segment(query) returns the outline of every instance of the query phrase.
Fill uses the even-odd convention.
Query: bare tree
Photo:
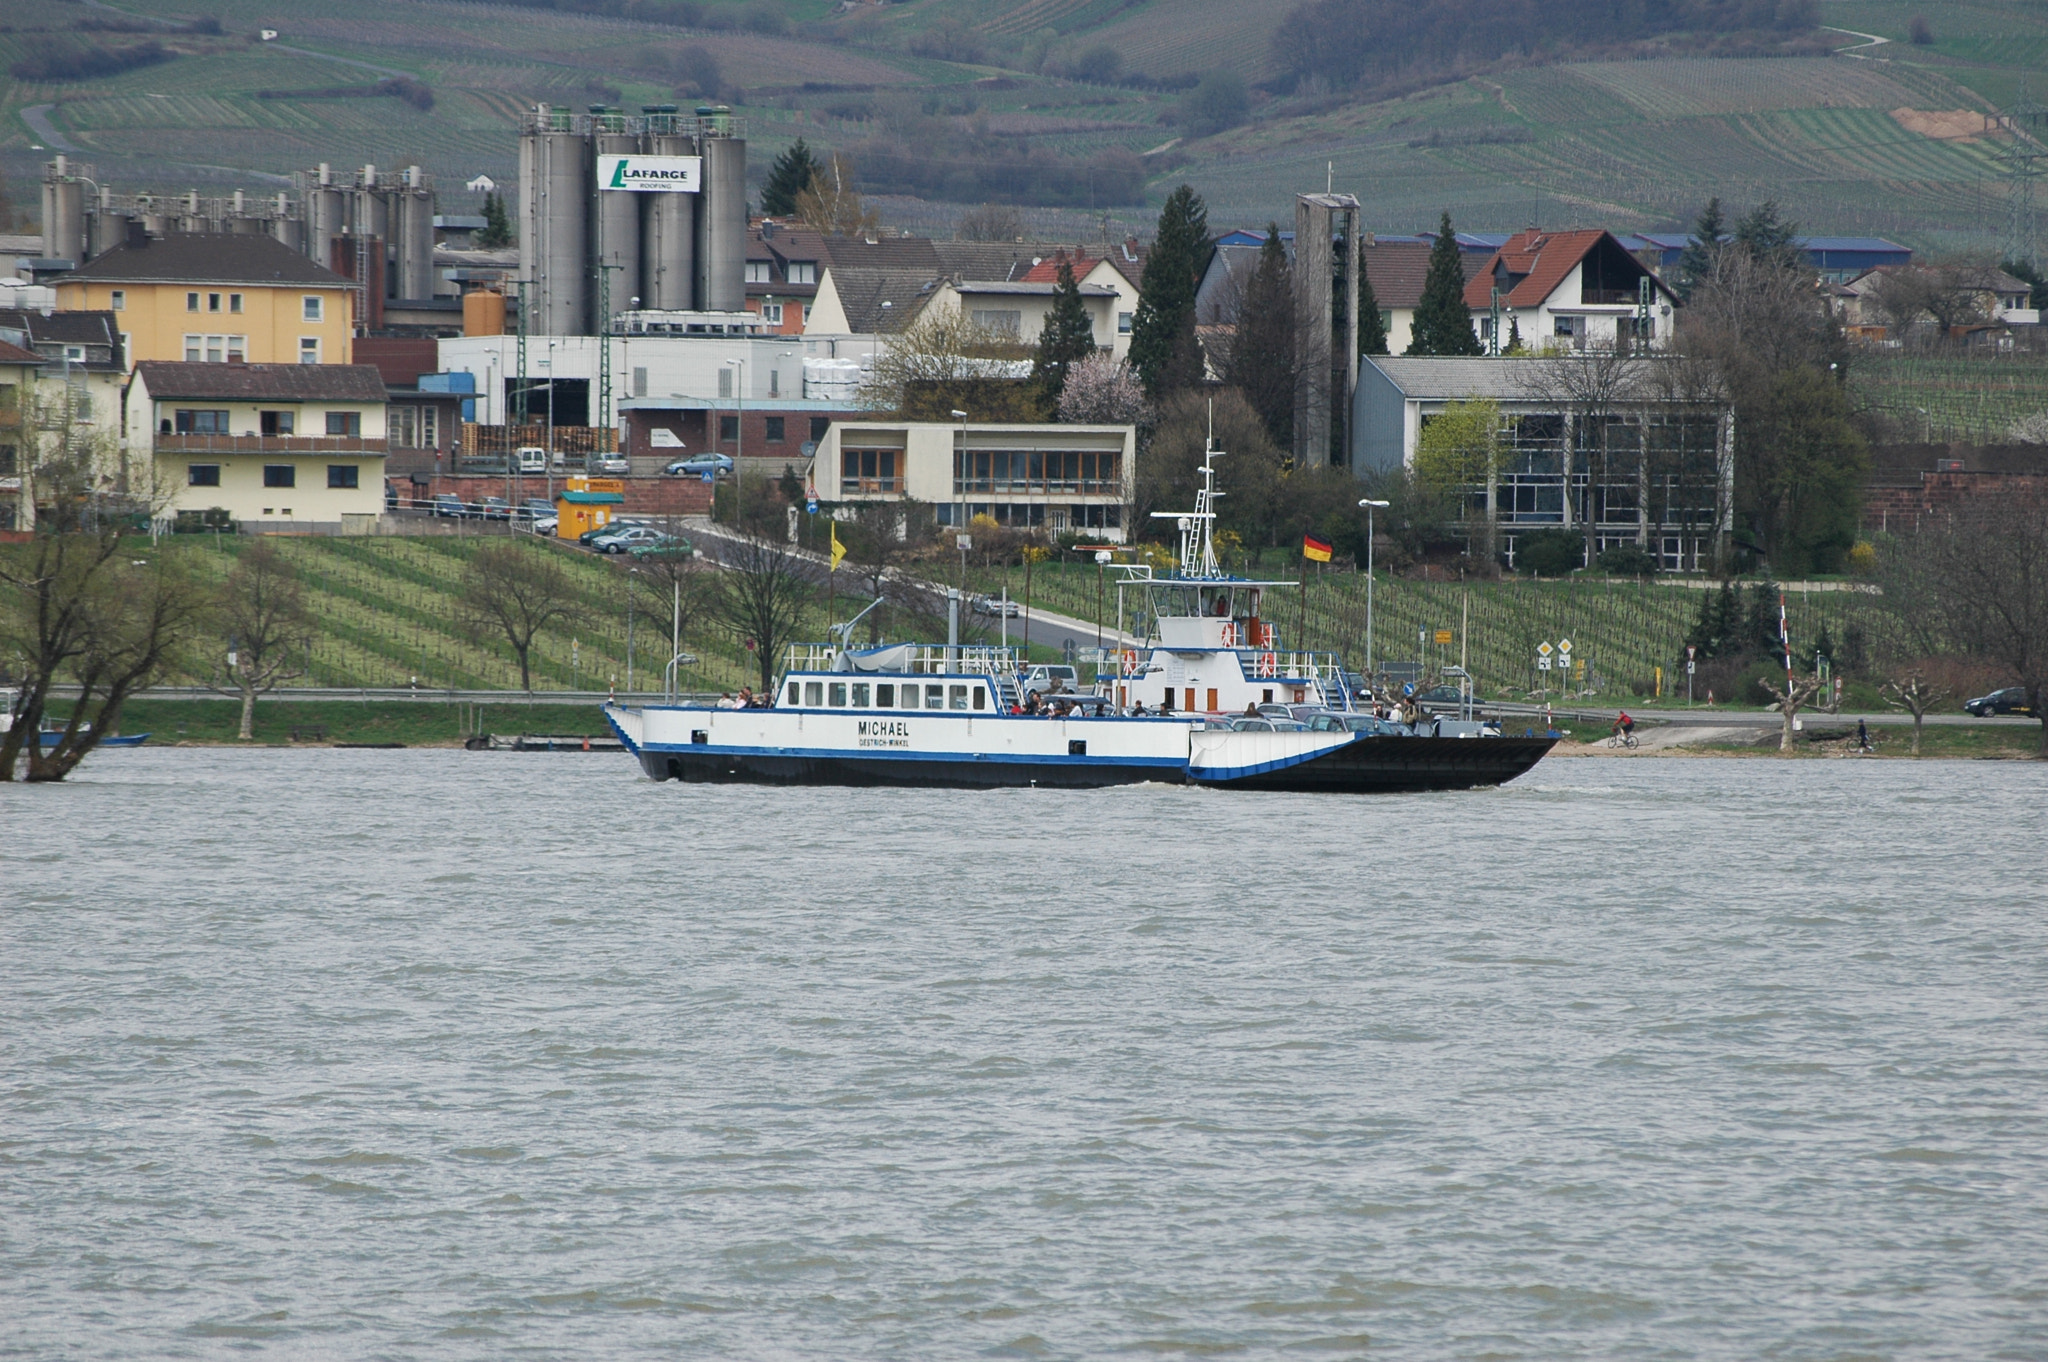
[[[1005,242],[1024,239],[1025,227],[1023,215],[1018,208],[1005,205],[986,204],[965,213],[956,224],[956,240],[972,242]]]
[[[101,443],[65,438],[31,449],[23,485],[34,487],[43,508],[28,542],[0,545],[0,655],[15,654],[26,662],[12,724],[0,740],[0,782],[15,779],[25,751],[27,781],[60,781],[118,724],[127,698],[165,672],[197,620],[202,595],[172,554],[123,538],[123,530],[161,507],[140,489],[124,496],[106,492],[111,457]],[[39,735],[55,685],[67,676],[80,687],[79,698],[55,742],[45,750]]]
[[[1570,482],[1582,457],[1587,483],[1585,503],[1579,509],[1588,567],[1598,555],[1597,528],[1603,492],[1616,462],[1617,431],[1634,450],[1636,467],[1629,470],[1640,484],[1640,427],[1623,420],[1622,409],[1627,401],[1644,396],[1646,363],[1619,348],[1553,355],[1537,361],[1528,368],[1524,384],[1531,397],[1563,405],[1567,416],[1563,455],[1566,478],[1565,515],[1573,514]],[[1638,515],[1638,539],[1643,535]],[[1489,487],[1489,503],[1495,498]]]
[[[953,409],[967,410],[975,419],[1041,420],[1037,389],[1012,379],[1013,367],[1031,358],[1033,352],[1013,335],[977,323],[959,311],[928,308],[896,335],[876,358],[871,378],[860,390],[862,404],[872,410],[900,411],[916,419],[946,420]]]
[[[213,688],[241,698],[239,739],[253,739],[253,711],[258,697],[307,672],[313,620],[305,605],[298,573],[268,539],[257,539],[240,557],[218,593],[214,604],[215,626],[228,645],[225,679],[216,679]]]
[[[474,634],[502,632],[518,657],[522,689],[531,692],[530,653],[535,638],[544,627],[569,613],[576,599],[570,581],[548,548],[519,541],[490,544],[478,550],[464,569],[459,606]]]
[[[1973,497],[1957,505],[1937,523],[1922,525],[1916,533],[1896,537],[1883,547],[1882,574],[1888,606],[1899,614],[1909,633],[1931,651],[1962,651],[1994,662],[2009,683],[2022,688],[2042,724],[2041,755],[2048,759],[2048,712],[2044,712],[2044,690],[2048,690],[2048,496],[2015,494]]]
[[[853,503],[851,515],[838,524],[847,559],[864,583],[870,598],[895,595],[891,578],[896,568],[936,540],[938,528],[930,505],[907,499]],[[879,643],[882,622],[879,608],[867,616],[870,644]],[[982,537],[976,530],[976,541],[979,546]]]
[[[1776,699],[1770,707],[1781,712],[1783,723],[1780,745],[1780,751],[1791,751],[1797,713],[1820,689],[1822,683],[1817,676],[1794,676],[1789,677],[1789,687],[1783,688],[1767,679],[1759,682]]]
[[[879,219],[853,187],[854,172],[851,160],[835,152],[828,164],[815,175],[808,187],[798,192],[795,199],[796,216],[807,226],[823,234],[851,237],[864,237],[873,234],[879,226]]]
[[[1890,707],[1908,712],[1913,716],[1911,755],[1920,756],[1924,718],[1929,711],[1951,695],[1946,688],[1930,683],[1920,670],[1913,669],[1901,677],[1886,682],[1883,689],[1889,693],[1886,702]]]
[[[669,621],[668,645],[670,655],[682,652],[692,624],[708,610],[716,592],[715,574],[702,559],[692,554],[667,553],[650,555],[626,568],[635,607],[656,621]]]
[[[814,585],[804,568],[804,561],[784,543],[754,534],[729,540],[720,555],[722,567],[712,600],[712,610],[740,642],[755,656],[762,691],[771,690],[779,657],[792,640],[803,609],[814,594]]]

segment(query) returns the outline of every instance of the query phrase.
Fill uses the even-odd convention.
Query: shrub
[[[1596,564],[1604,572],[1619,576],[1646,576],[1654,574],[1658,569],[1658,562],[1652,555],[1638,545],[1628,544],[1609,548],[1597,556]]]
[[[1541,576],[1561,577],[1581,567],[1584,560],[1584,542],[1582,536],[1571,530],[1559,528],[1529,532],[1520,536],[1516,544],[1515,561],[1517,568]]]

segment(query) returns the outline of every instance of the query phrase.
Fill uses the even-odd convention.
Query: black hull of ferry
[[[1223,789],[1335,793],[1393,793],[1464,789],[1502,784],[1529,771],[1554,745],[1551,739],[1390,737],[1355,743],[1280,769],[1215,779],[1160,765],[1095,762],[1023,762],[741,753],[709,749],[641,751],[639,761],[650,779],[692,783],[935,788],[1102,788],[1142,783],[1184,783]]]

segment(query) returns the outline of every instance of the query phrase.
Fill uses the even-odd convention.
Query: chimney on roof
[[[125,246],[132,250],[146,249],[149,244],[149,238],[146,226],[141,217],[128,217],[126,223]]]

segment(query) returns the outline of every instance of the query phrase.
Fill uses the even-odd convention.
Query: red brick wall
[[[672,478],[631,478],[625,480],[623,515],[668,516],[701,515],[710,513],[712,487],[697,480]],[[505,476],[474,477],[434,476],[424,484],[415,484],[405,477],[392,479],[400,497],[427,500],[443,493],[452,493],[466,502],[479,502],[490,496],[509,498],[516,506],[529,497],[541,498],[550,496],[550,482],[542,476],[512,477],[509,495]],[[554,478],[551,490],[558,492],[564,488],[564,479]]]
[[[1968,503],[1974,498],[1990,495],[2003,496],[2018,494],[2048,497],[2048,475],[1972,472],[1922,472],[1918,486],[1875,486],[1868,489],[1862,527],[1868,532],[1910,532],[1927,518],[1957,512],[1966,515]]]

